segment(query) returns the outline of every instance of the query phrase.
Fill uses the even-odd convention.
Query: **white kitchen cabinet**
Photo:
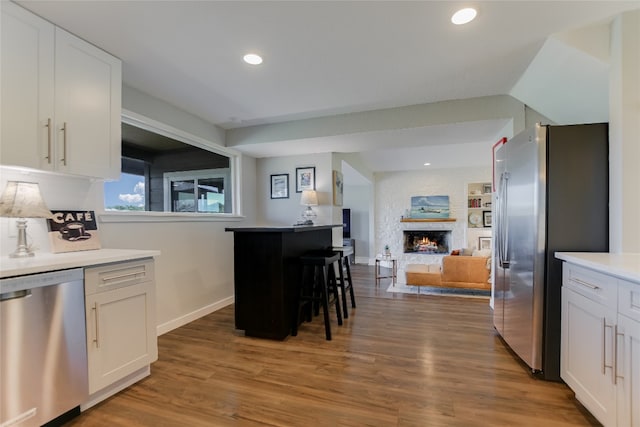
[[[89,375],[89,393],[92,395],[114,384],[141,369],[149,366],[151,362],[157,360],[157,337],[155,319],[155,291],[153,258],[110,264],[85,269],[85,279],[87,340]]]
[[[621,378],[617,378],[618,386],[618,425],[625,426],[640,427],[640,285],[620,280],[619,289],[619,312],[617,328],[618,336],[618,363],[622,368],[618,374]]]
[[[561,352],[561,377],[575,393],[577,399],[605,426],[640,427],[640,331],[640,285],[579,266],[565,263],[563,268]]]
[[[2,1],[1,99],[1,132],[2,144],[0,158],[3,165],[21,166],[84,176],[117,179],[120,173],[121,151],[121,61],[105,52],[44,20],[15,4]]]
[[[615,323],[616,315],[615,311],[585,297],[574,291],[564,287],[562,291],[563,304],[562,310],[561,377],[575,393],[578,400],[599,420],[605,425],[615,425],[616,417],[616,391],[611,377],[612,357],[611,345],[613,333],[611,327]]]

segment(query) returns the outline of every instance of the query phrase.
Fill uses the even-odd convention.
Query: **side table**
[[[380,279],[387,278],[392,278],[392,285],[395,286],[397,279],[397,258],[392,256],[382,256],[380,257],[376,257],[375,262],[375,274],[376,286],[379,286],[380,282]],[[389,275],[382,276],[380,270],[381,266],[380,265],[381,262],[391,262],[391,271]]]

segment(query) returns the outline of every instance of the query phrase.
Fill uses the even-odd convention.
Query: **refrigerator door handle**
[[[500,202],[498,205],[498,226],[497,233],[498,255],[500,267],[504,269],[508,269],[510,264],[508,257],[508,228],[506,223],[507,217],[506,213],[508,189],[507,190],[508,182],[508,172],[503,172],[500,177],[500,189],[498,197],[500,198]]]

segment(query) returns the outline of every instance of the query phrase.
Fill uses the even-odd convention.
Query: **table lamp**
[[[302,213],[303,223],[305,225],[313,225],[313,221],[317,216],[311,207],[312,206],[318,206],[318,200],[316,191],[312,190],[303,190],[300,203],[302,205],[307,207]]]
[[[17,218],[16,223],[18,231],[17,250],[8,256],[12,258],[32,257],[34,254],[27,245],[26,231],[27,225],[27,218],[51,218],[52,214],[45,204],[41,196],[38,184],[36,183],[15,181],[8,181],[3,193],[0,197],[0,217],[6,217]]]

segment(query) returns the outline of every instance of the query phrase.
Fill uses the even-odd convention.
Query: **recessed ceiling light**
[[[253,53],[250,53],[245,55],[244,56],[243,58],[246,63],[253,65],[258,65],[262,63],[263,61],[262,57],[258,55]]]
[[[451,21],[453,24],[460,25],[468,23],[472,21],[476,17],[477,13],[476,9],[470,8],[465,8],[460,10],[453,14]]]
[[[424,163],[424,166],[429,166],[432,164],[430,163],[426,162],[428,163]]]

